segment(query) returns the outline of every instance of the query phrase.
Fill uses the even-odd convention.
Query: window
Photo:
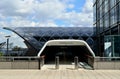
[[[103,18],[101,18],[100,21],[100,32],[103,32]]]
[[[110,25],[114,24],[114,17],[115,17],[114,13],[114,9],[113,8],[110,12]]]
[[[93,11],[93,17],[94,15],[93,19],[94,23],[96,22],[96,5],[92,8],[94,8]]]
[[[109,26],[109,14],[107,13],[104,17],[105,26],[103,27],[108,28]]]
[[[101,7],[100,6],[99,0],[97,0],[97,8]]]
[[[110,22],[111,24],[110,25],[117,23],[117,10],[115,6],[110,12]]]
[[[120,2],[119,2],[119,8],[118,8],[119,9],[119,15],[118,16],[119,17],[119,22],[120,22]],[[120,1],[120,0],[119,0]]]
[[[116,0],[116,2],[117,4],[120,0]]]
[[[104,44],[105,48],[104,47],[105,52],[105,56],[109,57],[113,57],[111,56],[116,57],[120,57],[120,52],[119,54],[120,50],[119,51],[120,47],[120,43],[119,39],[120,41],[120,36],[115,36],[111,35],[113,36],[105,36]]]
[[[100,18],[102,18],[102,11],[103,13],[102,9],[102,5],[100,8]]]
[[[105,13],[108,12],[108,8],[109,4],[108,6],[108,0],[105,0],[104,5],[105,3]]]
[[[100,6],[102,4],[102,0],[99,0]]]
[[[110,8],[112,8],[115,4],[115,0],[110,0]]]
[[[100,28],[99,20],[97,23],[97,33],[101,32],[100,31],[99,27]]]
[[[115,6],[114,11],[114,23],[117,23],[117,8]]]
[[[93,3],[97,2],[95,1],[97,0],[93,0]]]
[[[100,8],[98,8],[97,11],[97,18],[95,19],[99,20],[100,16]]]

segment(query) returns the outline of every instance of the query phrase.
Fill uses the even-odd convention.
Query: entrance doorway
[[[42,52],[41,56],[44,55],[45,57],[45,62],[46,64],[50,64],[51,62],[51,64],[55,62],[55,57],[58,56],[59,56],[60,65],[61,64],[72,64],[74,61],[74,57],[77,56],[78,56],[79,60],[79,62],[86,62],[87,64],[88,59],[87,54],[88,56],[88,52],[89,52],[85,46],[47,46],[43,52]]]
[[[78,60],[79,64],[81,62],[86,62],[84,63],[91,65],[89,66],[93,66],[93,63],[95,55],[94,53],[86,42],[82,40],[53,40],[49,41],[46,43],[38,54],[38,56],[43,56],[41,55],[45,56],[45,64],[55,64],[55,57],[58,56],[59,56],[60,64],[71,64],[74,62],[74,58],[76,55],[79,59]]]
[[[62,64],[72,64],[70,63],[74,62],[74,55],[72,51],[70,46],[66,47],[67,46],[47,46],[41,55],[41,56],[44,55],[45,55],[45,63],[47,64],[56,62],[55,61],[55,57],[58,56],[59,56],[59,63]]]
[[[73,54],[70,48],[71,47],[60,46],[59,48],[58,46],[58,51],[55,55],[55,56],[59,56],[59,60],[60,64],[71,64],[73,61]]]

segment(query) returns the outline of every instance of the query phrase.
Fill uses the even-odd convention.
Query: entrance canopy
[[[73,40],[51,40],[45,43],[45,44],[42,48],[38,54],[38,56],[41,56],[42,52],[44,51],[46,47],[51,46],[80,46],[78,47],[82,46],[86,47],[89,52],[89,56],[90,55],[93,57],[95,57],[95,55],[91,48],[90,47],[85,41],[81,40],[75,40],[71,39]],[[49,51],[48,53],[50,53]],[[84,53],[84,52],[83,51],[83,53]]]

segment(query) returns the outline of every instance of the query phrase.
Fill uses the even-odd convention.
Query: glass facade
[[[109,36],[105,36],[104,40],[105,39],[104,44],[105,48],[104,46],[105,53],[105,56],[110,57],[120,57],[120,35],[107,35]]]
[[[120,1],[118,0],[97,0],[93,1],[95,2],[93,7],[94,9],[94,24],[98,25],[95,27],[101,27],[103,29],[104,28],[104,30],[100,29],[100,28],[97,29],[99,33],[100,30],[100,33],[104,32],[104,31],[105,30],[107,30],[111,28],[112,27],[113,27],[119,22],[120,18],[120,8],[119,4],[120,6]],[[102,23],[100,22],[103,21]]]
[[[39,51],[48,40],[63,39],[74,39],[83,40],[87,42],[91,47],[94,51],[95,48],[94,47],[96,41],[95,40],[95,36],[93,30],[95,28],[91,27],[9,27],[11,28],[6,28],[4,29],[10,30],[16,33],[20,36],[25,40],[25,44],[30,48],[33,48],[37,50],[37,52]]]
[[[98,55],[103,56],[105,46],[104,48],[104,37],[107,35],[120,35],[120,0],[94,0],[93,8],[94,12],[94,19],[96,16],[96,21],[95,19],[93,24],[96,28],[97,39],[98,47],[97,46],[98,50],[97,48],[98,52]],[[95,8],[96,6],[96,10]]]

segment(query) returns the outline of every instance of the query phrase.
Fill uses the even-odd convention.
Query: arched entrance
[[[55,56],[59,56],[60,60],[60,63],[63,64],[69,64],[73,62],[74,61],[74,57],[77,56],[78,56],[79,60],[79,62],[85,62],[91,65],[92,65],[91,62],[93,61],[90,61],[90,57],[93,57],[94,59],[95,55],[94,53],[86,42],[82,40],[51,40],[47,42],[46,43],[38,54],[38,56],[40,56],[44,55],[45,57],[45,63],[52,63],[53,61],[53,64],[55,60]]]

